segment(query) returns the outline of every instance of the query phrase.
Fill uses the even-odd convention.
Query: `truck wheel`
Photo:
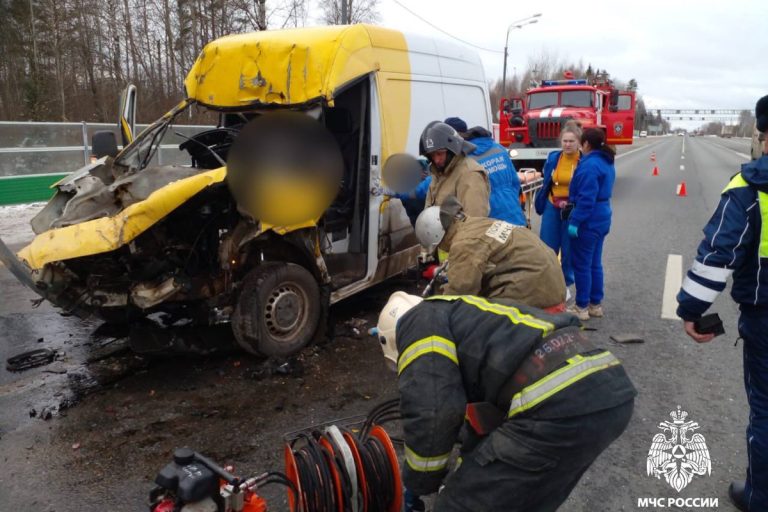
[[[240,346],[249,353],[266,356],[285,356],[298,352],[311,341],[318,327],[321,311],[319,286],[310,272],[297,264],[268,262],[255,268],[246,276],[232,316],[232,326],[235,338]]]

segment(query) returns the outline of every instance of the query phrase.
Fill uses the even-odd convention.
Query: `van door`
[[[607,110],[603,111],[603,123],[606,127],[606,142],[609,144],[632,144],[634,125],[635,101],[635,96],[633,92],[620,91],[616,91],[615,101],[611,101]]]

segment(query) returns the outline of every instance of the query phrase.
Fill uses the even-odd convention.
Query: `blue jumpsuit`
[[[581,308],[585,308],[590,304],[600,304],[604,296],[604,277],[602,263],[602,252],[604,240],[610,229],[612,213],[610,203],[610,199],[615,178],[614,156],[603,150],[594,150],[580,158],[571,181],[569,191],[569,202],[575,204],[567,223],[578,228],[578,237],[571,239],[571,262],[573,267],[576,289],[576,305]]]
[[[489,198],[490,208],[489,217],[507,222],[515,225],[526,226],[526,220],[520,204],[521,185],[515,167],[508,154],[508,150],[493,140],[491,133],[476,126],[470,133],[481,135],[468,139],[477,148],[469,155],[483,166],[488,174],[490,187],[490,194]]]
[[[749,423],[746,431],[748,460],[745,495],[749,510],[760,511],[768,510],[768,156],[764,155],[760,159],[743,165],[741,172],[734,177],[722,193],[720,202],[714,214],[704,229],[704,240],[700,243],[695,260],[683,283],[677,298],[679,305],[676,313],[685,321],[694,321],[701,317],[725,288],[728,277],[733,276],[731,296],[740,305],[739,334],[744,341],[743,348],[744,382],[750,410]]]
[[[543,185],[536,195],[534,203],[535,211],[542,216],[540,235],[542,241],[556,253],[560,253],[561,266],[567,287],[574,283],[574,276],[571,261],[571,245],[567,230],[567,222],[561,219],[560,209],[556,208],[548,198],[553,182],[552,176],[562,152],[558,150],[550,153],[543,167]]]

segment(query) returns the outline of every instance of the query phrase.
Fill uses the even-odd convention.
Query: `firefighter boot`
[[[745,482],[741,481],[734,481],[729,485],[728,494],[731,501],[737,509],[743,512],[747,512],[748,510],[746,502],[745,491]]]

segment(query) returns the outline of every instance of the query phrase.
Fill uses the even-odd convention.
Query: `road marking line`
[[[676,315],[677,304],[676,296],[682,284],[682,255],[669,254],[667,262],[664,287],[662,300],[661,319],[671,319],[676,320],[680,318]]]
[[[685,170],[685,166],[681,164],[680,166],[680,170],[683,171]]]
[[[684,160],[685,158],[685,156],[683,155],[681,155],[681,160]]]

